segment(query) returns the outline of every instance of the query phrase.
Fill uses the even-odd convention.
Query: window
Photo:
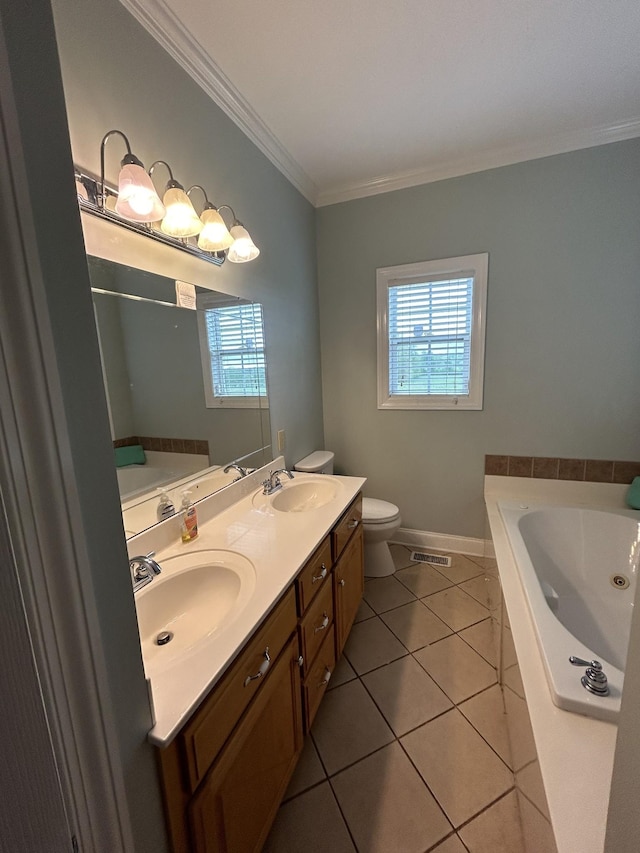
[[[377,269],[378,350],[378,408],[413,409],[482,409],[483,389],[485,322],[488,254],[469,256]]]
[[[206,295],[199,303],[198,319],[205,385],[206,407],[255,408],[267,406],[267,397],[262,308],[258,303],[232,303],[221,304],[218,296]]]

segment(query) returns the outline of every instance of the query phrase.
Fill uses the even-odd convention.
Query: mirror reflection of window
[[[199,329],[203,368],[206,404],[208,408],[258,408],[268,406],[266,376],[262,306],[257,303],[212,304],[205,298],[200,302]]]

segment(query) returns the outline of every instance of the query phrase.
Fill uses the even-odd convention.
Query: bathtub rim
[[[503,592],[519,663],[558,853],[603,853],[605,833],[617,730],[616,724],[564,711],[553,704],[547,686],[546,677],[532,622],[503,521],[497,505],[499,500],[543,501],[553,505],[571,504],[597,508],[605,506],[625,508],[624,499],[628,486],[486,475],[484,492],[493,553],[497,560]],[[584,814],[589,814],[589,821],[584,820]]]
[[[533,621],[533,625],[548,684],[554,703],[560,708],[616,723],[619,715],[625,673],[601,654],[588,647],[578,639],[556,618],[547,605],[541,588],[534,585],[537,581],[529,582],[529,573],[535,571],[518,524],[523,516],[540,510],[571,509],[627,517],[637,521],[634,511],[620,507],[555,504],[531,500],[525,502],[509,500],[499,500],[498,505],[516,563],[516,568]],[[596,658],[601,661],[609,682],[610,696],[599,697],[590,693],[583,688],[580,681],[585,669],[572,667],[568,660],[570,654],[589,660]],[[509,536],[511,525],[515,528],[513,537]]]

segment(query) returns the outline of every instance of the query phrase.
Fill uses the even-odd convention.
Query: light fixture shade
[[[116,212],[123,218],[138,222],[153,222],[161,220],[165,214],[165,208],[157,194],[150,178],[143,167],[129,163],[123,166],[119,174],[118,189],[118,197],[115,207]]]
[[[198,238],[198,247],[205,251],[220,251],[228,249],[233,245],[234,239],[231,235],[222,217],[216,208],[211,207],[204,209],[200,217],[203,224],[203,226]]]
[[[260,252],[253,242],[247,230],[241,224],[236,224],[230,229],[230,233],[234,240],[233,245],[229,248],[228,257],[229,261],[236,263],[241,263],[250,261],[256,258]]]
[[[195,211],[191,202],[184,190],[176,186],[168,188],[164,195],[163,202],[166,208],[166,213],[161,225],[162,232],[175,237],[184,238],[197,235],[202,230],[203,224]]]

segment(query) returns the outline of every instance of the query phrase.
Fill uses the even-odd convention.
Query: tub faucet
[[[161,573],[161,568],[154,558],[156,552],[151,552],[144,556],[136,556],[130,559],[129,564],[132,578],[134,594],[153,580],[155,576]]]
[[[586,666],[587,668],[581,679],[582,686],[593,694],[600,696],[605,696],[609,694],[608,680],[602,668],[602,664],[596,660],[588,661],[572,655],[569,658],[569,662],[575,666]]]
[[[236,470],[239,474],[241,478],[245,477],[249,473],[249,469],[241,466],[235,463],[231,463],[223,469],[223,473],[227,473],[232,469]]]
[[[293,479],[293,474],[286,467],[275,471],[269,472],[269,476],[263,483],[263,494],[269,495],[281,488],[282,484],[279,477],[280,474],[286,474],[291,479]]]

